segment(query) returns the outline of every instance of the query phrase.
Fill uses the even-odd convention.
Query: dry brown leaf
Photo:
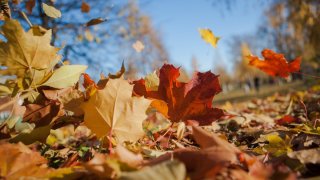
[[[147,117],[145,113],[150,104],[150,100],[148,100],[142,97],[138,98],[136,97],[132,97],[133,86],[129,84],[126,80],[120,78],[118,79],[110,79],[104,89],[97,91],[88,101],[83,104],[82,108],[85,114],[84,119],[85,124],[90,129],[99,137],[112,134],[114,135],[119,142],[128,141],[135,141],[142,137],[144,133],[142,126],[142,122]]]
[[[87,26],[87,27],[99,24],[104,22],[108,20],[106,19],[100,18],[97,18],[89,20],[85,25]]]
[[[90,10],[90,5],[88,3],[84,2],[82,2],[81,7],[81,12],[86,13],[88,13]]]
[[[150,161],[151,165],[159,163],[170,159],[175,158],[181,161],[186,165],[187,169],[190,174],[191,179],[196,179],[211,178],[215,176],[219,171],[225,167],[227,167],[231,164],[235,164],[239,163],[238,156],[241,152],[241,151],[226,141],[223,140],[214,134],[210,134],[204,130],[199,127],[193,127],[193,136],[196,141],[200,146],[202,150],[197,150],[189,148],[181,149],[176,150],[171,153],[168,153],[155,159]]]

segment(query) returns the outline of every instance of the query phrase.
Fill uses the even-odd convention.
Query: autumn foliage
[[[275,95],[271,97],[238,104],[230,107],[230,102],[215,108],[214,97],[222,91],[219,80],[219,76],[211,72],[195,72],[188,82],[180,80],[180,69],[171,64],[165,64],[154,72],[138,80],[128,80],[125,76],[125,65],[115,74],[101,75],[97,82],[86,72],[87,65],[70,65],[60,61],[59,48],[50,45],[51,31],[34,26],[25,32],[18,21],[6,17],[2,29],[5,41],[0,41],[0,75],[8,75],[5,83],[0,84],[0,179],[115,179],[259,179],[271,179],[278,176],[284,179],[294,179],[302,175],[309,176],[309,165],[320,164],[318,114],[319,96],[314,90],[283,95]],[[301,58],[288,62],[283,55],[266,49],[262,51],[264,61],[255,56],[250,56],[250,64],[273,76],[287,77],[291,74],[300,70]],[[204,41],[216,47],[218,40],[209,29],[201,29],[200,33]],[[48,5],[42,5],[49,17],[57,18],[61,16],[58,10]],[[90,5],[82,1],[81,12],[90,12]],[[142,51],[144,47],[142,43],[137,42],[134,46],[138,53]],[[310,108],[300,99],[305,98],[309,100]]]
[[[159,85],[156,91],[146,87],[146,81],[142,79],[133,82],[134,86],[134,94],[153,99],[152,106],[169,118],[171,121],[176,122],[188,120],[197,120],[202,125],[207,125],[223,116],[223,111],[220,109],[212,107],[212,101],[215,95],[222,91],[219,83],[218,76],[210,72],[201,73],[197,71],[188,83],[180,82],[178,80],[179,74],[179,69],[170,64],[166,64],[159,70]]]

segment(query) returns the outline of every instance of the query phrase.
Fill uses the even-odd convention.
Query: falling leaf
[[[137,40],[136,42],[132,44],[132,46],[135,50],[136,52],[140,53],[145,47],[143,43],[141,41]]]
[[[19,77],[25,76],[25,72],[31,69],[40,70],[51,68],[56,64],[60,57],[57,53],[60,49],[50,45],[51,37],[51,30],[47,31],[43,36],[35,36],[31,30],[26,33],[23,29],[18,21],[14,20],[6,20],[4,26],[3,24],[2,29],[7,40],[7,42],[0,42],[0,65],[8,67],[5,69],[1,69],[0,74],[9,75],[16,75]]]
[[[34,1],[36,0],[29,0],[24,4],[26,4],[26,8],[28,13],[31,14],[36,2]]]
[[[78,81],[80,76],[87,68],[87,66],[83,65],[65,65],[61,67],[54,71],[50,78],[41,85],[44,86],[48,86],[56,88],[64,88],[72,86]]]
[[[132,93],[133,86],[129,84],[126,80],[120,78],[118,79],[110,79],[103,90],[98,90],[88,101],[84,103],[82,108],[85,114],[84,119],[85,124],[90,129],[99,137],[111,134],[114,135],[119,142],[128,141],[135,141],[139,139],[144,133],[142,126],[142,122],[147,117],[145,113],[150,104],[150,100],[148,100],[142,97],[131,97]]]
[[[90,10],[90,5],[88,3],[84,2],[82,2],[81,7],[81,12],[86,13],[88,13]]]
[[[45,14],[50,17],[55,18],[60,18],[61,16],[61,12],[59,10],[52,6],[50,6],[44,3],[42,3],[42,8]]]
[[[223,115],[223,111],[220,109],[212,107],[212,103],[213,97],[221,91],[221,88],[219,83],[218,76],[210,72],[201,73],[199,72],[195,73],[192,79],[187,83],[176,81],[180,74],[179,72],[179,68],[175,68],[173,65],[165,64],[160,70],[159,78],[160,80],[158,90],[156,91],[151,90],[146,87],[144,78],[134,82],[134,94],[144,96],[148,98],[153,99],[152,106],[169,118],[172,122],[177,122],[189,120],[197,120],[202,125],[209,124]]]
[[[264,49],[261,53],[264,58],[264,60],[260,60],[257,56],[249,56],[250,60],[249,65],[253,66],[257,68],[258,68],[266,73],[271,76],[279,76],[284,78],[288,77],[291,73],[296,72],[300,70],[301,58],[302,57],[298,57],[290,62],[289,61],[288,63],[283,54],[280,54],[276,53],[269,49]]]
[[[186,179],[186,168],[183,163],[180,162],[176,160],[169,160],[167,161],[166,161],[150,167],[145,167],[138,171],[121,173],[121,177],[120,175],[119,179],[122,180],[136,179],[143,180],[151,180],[149,179],[156,180],[164,180],[162,179],[169,180],[182,180]]]
[[[94,18],[96,19],[92,19],[85,24],[87,27],[99,24],[104,22],[108,20],[107,19],[99,18]]]
[[[211,30],[209,29],[199,29],[199,33],[200,33],[202,39],[206,42],[210,44],[215,48],[217,47],[217,44],[220,39],[220,37],[215,36]]]
[[[84,36],[86,39],[87,40],[90,42],[92,42],[94,39],[94,35],[89,31],[91,30],[86,29],[88,30],[85,30]]]

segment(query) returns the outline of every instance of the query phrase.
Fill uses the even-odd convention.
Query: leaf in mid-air
[[[87,27],[99,24],[104,22],[108,20],[106,19],[100,18],[97,18],[89,20],[85,25],[87,26]]]
[[[6,20],[2,28],[4,35],[8,42],[0,42],[0,66],[6,66],[6,69],[1,69],[0,74],[7,75],[16,75],[19,77],[24,77],[27,70],[44,70],[52,67],[56,64],[60,57],[57,53],[60,49],[50,45],[51,37],[51,30],[46,31],[46,33],[42,36],[38,36],[34,34],[32,30],[25,32],[18,21],[14,20]]]
[[[279,76],[284,78],[288,77],[291,73],[296,72],[300,70],[301,58],[302,57],[298,57],[290,62],[288,62],[285,58],[283,54],[279,54],[269,49],[264,49],[261,53],[264,58],[264,60],[260,60],[257,56],[249,56],[250,60],[249,65],[253,66],[258,68],[266,73],[271,76]]]
[[[86,13],[88,13],[90,10],[90,5],[88,3],[84,2],[82,2],[81,7],[81,12]]]
[[[220,37],[215,36],[211,30],[209,29],[199,29],[199,33],[200,33],[202,39],[206,42],[210,44],[215,48],[217,47],[217,44],[220,39]]]
[[[135,50],[136,52],[140,53],[145,47],[143,43],[141,41],[137,40],[136,42],[132,44],[132,46]]]
[[[176,122],[190,120],[196,120],[202,125],[209,124],[213,121],[223,116],[223,111],[220,109],[212,107],[212,103],[213,97],[221,91],[221,89],[217,75],[215,75],[209,71],[204,73],[197,72],[188,83],[180,82],[177,80],[180,74],[179,69],[174,67],[173,65],[166,64],[160,69],[159,80],[160,80],[158,89],[156,90],[148,88],[144,79],[134,81],[134,94],[147,97],[148,98],[153,99],[152,106],[169,118],[171,121]]]
[[[129,84],[126,80],[120,78],[118,79],[110,79],[107,83],[104,89],[98,90],[88,101],[83,104],[82,108],[85,114],[84,119],[86,126],[90,129],[99,137],[111,134],[115,136],[118,142],[129,141],[135,141],[142,137],[144,133],[142,126],[142,122],[146,119],[146,111],[150,104],[150,100],[148,100],[142,97],[132,97],[132,92],[133,86]]]
[[[60,18],[61,16],[61,12],[59,10],[52,6],[50,6],[44,3],[42,3],[42,8],[45,14],[50,17],[53,18]]]

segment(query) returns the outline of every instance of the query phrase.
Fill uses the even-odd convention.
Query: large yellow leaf
[[[199,29],[199,32],[201,36],[204,41],[210,44],[215,48],[217,47],[217,44],[220,39],[220,37],[215,36],[211,30],[209,29]]]
[[[147,117],[145,113],[147,109],[150,104],[150,100],[148,100],[142,97],[132,97],[133,86],[129,84],[126,80],[121,78],[117,79],[110,79],[103,90],[98,90],[89,100],[82,105],[85,114],[84,119],[85,124],[89,128],[99,137],[111,134],[115,136],[118,142],[129,141],[135,141],[142,137],[144,133],[142,126],[142,121]]]
[[[0,42],[0,65],[8,67],[6,69],[0,70],[0,74],[9,75],[16,75],[19,77],[24,77],[27,70],[33,70],[31,69],[42,70],[52,68],[56,64],[60,57],[57,53],[60,49],[50,45],[51,37],[51,31],[49,30],[42,36],[35,36],[32,30],[25,32],[18,21],[14,20],[6,20],[2,28],[4,35],[8,42]]]

